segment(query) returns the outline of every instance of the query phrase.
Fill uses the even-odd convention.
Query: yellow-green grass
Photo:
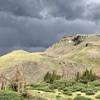
[[[21,50],[16,50],[18,51],[14,51],[10,53],[0,57],[0,68],[10,67],[14,67],[12,66],[20,63],[24,61],[37,61],[41,59],[42,57],[41,52],[31,53]]]
[[[100,91],[99,91],[93,95],[86,95],[85,93],[79,92],[73,92],[71,96],[69,96],[57,91],[56,89],[53,94],[53,92],[46,92],[38,90],[29,90],[26,92],[29,92],[33,97],[36,96],[40,97],[44,97],[48,100],[74,100],[74,98],[80,94],[82,96],[91,98],[92,100],[96,100],[96,98],[95,97],[100,94]],[[57,95],[59,98],[60,99],[57,99]]]
[[[29,90],[28,92],[32,94],[33,98],[35,96],[41,97],[45,97],[47,100],[71,100],[72,97],[65,95],[55,90],[55,93],[49,92],[45,92],[37,90]],[[59,98],[60,99],[58,99],[58,98]]]

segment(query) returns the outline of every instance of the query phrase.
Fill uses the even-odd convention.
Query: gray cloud
[[[85,33],[89,33],[98,32],[100,31],[100,27],[99,23],[97,25],[97,19],[98,21],[99,22],[99,7],[100,3],[90,2],[87,3],[85,0],[0,0],[0,49],[0,53],[4,52],[8,50],[12,50],[14,48],[22,49],[20,48],[27,50],[27,48],[30,48],[31,52],[32,50],[42,49],[47,47],[56,41],[62,36],[67,34],[80,33],[78,32]]]
[[[0,0],[0,10],[3,11],[9,12],[19,16],[27,16],[34,17],[38,18],[39,17],[39,13],[41,9],[40,5],[39,4],[39,0]]]
[[[43,2],[45,9],[47,9],[48,13],[55,17],[65,17],[65,18],[70,20],[74,19],[78,19],[78,18],[82,17],[82,15],[85,9],[84,8],[83,0],[43,0],[46,2]]]
[[[91,21],[95,21],[95,22],[100,20],[100,3],[91,3],[93,4],[88,4],[87,7],[87,15],[86,15],[88,19],[93,20]]]

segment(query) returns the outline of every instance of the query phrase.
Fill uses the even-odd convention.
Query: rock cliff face
[[[89,36],[84,36],[80,35],[76,34],[78,35],[70,36],[66,36],[62,37],[62,39],[57,43],[52,46],[54,46],[62,41],[62,42],[66,42],[66,44],[69,43],[70,44],[77,45],[83,41],[85,41],[83,39]]]

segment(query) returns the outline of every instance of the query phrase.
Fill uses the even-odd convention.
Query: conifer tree
[[[61,78],[61,76],[56,73],[56,71],[51,72],[53,73],[47,72],[46,75],[44,77],[44,81],[48,83],[52,83],[51,84],[56,80],[62,79]]]
[[[95,73],[92,72],[92,69],[88,70],[87,68],[83,73],[83,74],[80,75],[79,71],[78,73],[77,71],[76,77],[76,81],[79,81],[83,83],[89,83],[87,82],[96,80],[96,76]]]
[[[78,71],[76,74],[76,81],[79,81],[80,77],[80,73]]]

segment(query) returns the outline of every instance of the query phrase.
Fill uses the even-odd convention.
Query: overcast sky
[[[69,34],[68,35],[76,33],[99,33],[100,31],[100,0],[0,0],[0,54],[2,54],[8,51],[13,49],[17,49],[34,50],[42,50],[50,45],[59,39],[61,36],[65,35]]]

